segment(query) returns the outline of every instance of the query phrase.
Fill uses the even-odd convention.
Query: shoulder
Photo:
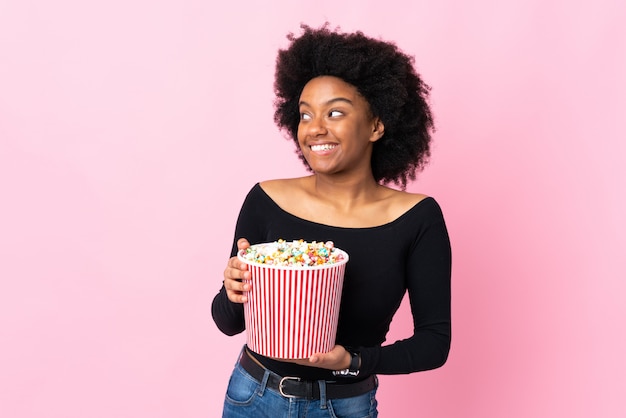
[[[274,179],[264,180],[258,183],[264,190],[273,189],[278,189],[286,187],[301,187],[304,182],[309,181],[311,176],[306,177],[288,178],[278,179]]]
[[[388,209],[392,214],[392,218],[397,218],[403,214],[418,206],[422,201],[429,200],[429,196],[419,193],[412,193],[389,188],[386,188],[385,199],[388,203],[387,204]]]
[[[429,196],[424,194],[418,193],[413,193],[404,191],[392,190],[393,198],[397,205],[404,205],[413,206],[417,204],[425,199],[429,198]]]
[[[308,176],[299,178],[274,179],[262,181],[258,185],[270,198],[277,202],[287,199],[287,200],[298,199],[304,193],[305,185],[309,180]]]
[[[298,179],[296,178],[289,178],[285,179],[271,179],[262,181],[257,184],[265,191],[278,191],[287,187],[291,187],[295,184]]]
[[[441,224],[445,226],[445,218],[444,213],[438,201],[433,197],[425,194],[404,192],[398,191],[393,200],[395,202],[389,206],[393,209],[393,217],[404,222],[408,222],[412,224],[428,225]]]

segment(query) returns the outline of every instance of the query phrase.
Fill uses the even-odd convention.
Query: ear
[[[379,140],[383,136],[385,131],[384,129],[384,125],[382,121],[379,117],[375,117],[373,120],[373,127],[372,132],[370,138],[370,142],[375,142]]]

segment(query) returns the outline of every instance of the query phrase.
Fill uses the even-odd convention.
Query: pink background
[[[217,330],[210,316],[210,301],[220,286],[237,212],[247,190],[258,180],[304,174],[291,145],[273,126],[272,87],[275,54],[289,31],[297,31],[300,22],[317,25],[325,20],[397,42],[404,50],[416,56],[418,69],[433,87],[432,100],[438,126],[431,164],[410,190],[434,195],[444,208],[453,244],[453,344],[448,363],[437,371],[381,378],[380,409],[382,417],[626,417],[625,257],[626,55],[625,8],[623,0],[565,1],[525,0],[503,1],[331,1],[215,2],[192,0],[25,1],[4,0],[0,10],[0,416],[15,418],[194,418],[219,416],[227,379],[245,336],[227,337]],[[412,333],[405,304],[391,330],[390,341]]]

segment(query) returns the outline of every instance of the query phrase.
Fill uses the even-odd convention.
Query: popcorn
[[[298,240],[290,241],[280,239],[273,242],[258,243],[236,253],[239,260],[247,264],[249,273],[243,282],[250,285],[249,290],[243,291],[247,298],[243,305],[246,334],[246,343],[253,351],[268,357],[283,359],[305,359],[316,353],[323,353],[331,351],[335,343],[345,271],[350,256],[330,241],[324,242]]]
[[[242,251],[241,257],[247,261],[262,264],[281,266],[316,266],[336,263],[342,261],[345,257],[344,253],[337,249],[332,241],[321,242],[315,241],[309,242],[302,240],[294,240],[290,242],[280,239],[274,242],[254,245]]]

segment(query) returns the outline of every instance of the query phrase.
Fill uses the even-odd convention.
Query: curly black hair
[[[274,90],[276,95],[274,120],[278,127],[296,142],[298,155],[308,169],[311,170],[298,145],[297,132],[300,119],[298,101],[304,86],[313,78],[324,75],[337,77],[354,86],[369,104],[373,114],[381,119],[385,128],[384,136],[374,143],[371,165],[375,180],[380,183],[394,183],[405,189],[408,181],[416,179],[416,173],[424,168],[430,156],[431,133],[434,129],[433,117],[428,103],[430,88],[421,78],[414,68],[414,58],[401,51],[394,43],[371,38],[359,31],[352,33],[342,33],[340,29],[330,30],[327,23],[318,29],[302,24],[302,35],[297,37],[292,33],[288,33],[289,46],[277,52]]]

